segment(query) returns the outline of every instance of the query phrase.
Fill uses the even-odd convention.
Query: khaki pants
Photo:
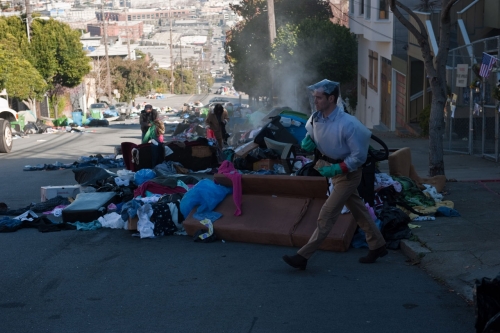
[[[308,259],[321,245],[324,240],[328,235],[339,216],[344,205],[350,210],[359,227],[365,232],[368,245],[370,250],[379,248],[385,245],[385,241],[380,231],[375,224],[358,193],[357,188],[360,183],[362,175],[362,168],[355,171],[333,177],[332,180],[334,188],[332,192],[321,209],[317,221],[317,227],[307,244],[302,247],[297,253],[302,256]]]

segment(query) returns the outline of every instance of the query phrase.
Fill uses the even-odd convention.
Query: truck
[[[18,120],[18,113],[9,107],[6,99],[0,97],[0,153],[8,153],[12,150],[13,140],[12,135],[11,122],[14,122]]]

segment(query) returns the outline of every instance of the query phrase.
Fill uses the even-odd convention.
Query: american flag
[[[488,77],[491,71],[497,60],[495,57],[491,56],[486,53],[483,53],[482,63],[480,68],[479,75],[486,78]]]

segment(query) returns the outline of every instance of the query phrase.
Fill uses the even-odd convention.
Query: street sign
[[[457,87],[467,87],[468,69],[468,64],[457,64],[456,86]]]

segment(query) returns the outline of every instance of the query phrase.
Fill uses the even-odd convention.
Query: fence
[[[445,110],[445,133],[444,150],[449,152],[464,153],[472,155],[479,155],[499,162],[499,101],[492,97],[492,93],[500,79],[500,73],[497,66],[487,78],[483,78],[478,75],[479,68],[481,64],[483,51],[497,57],[500,53],[500,35],[478,41],[449,51],[448,58],[447,80],[454,98],[450,99]]]

